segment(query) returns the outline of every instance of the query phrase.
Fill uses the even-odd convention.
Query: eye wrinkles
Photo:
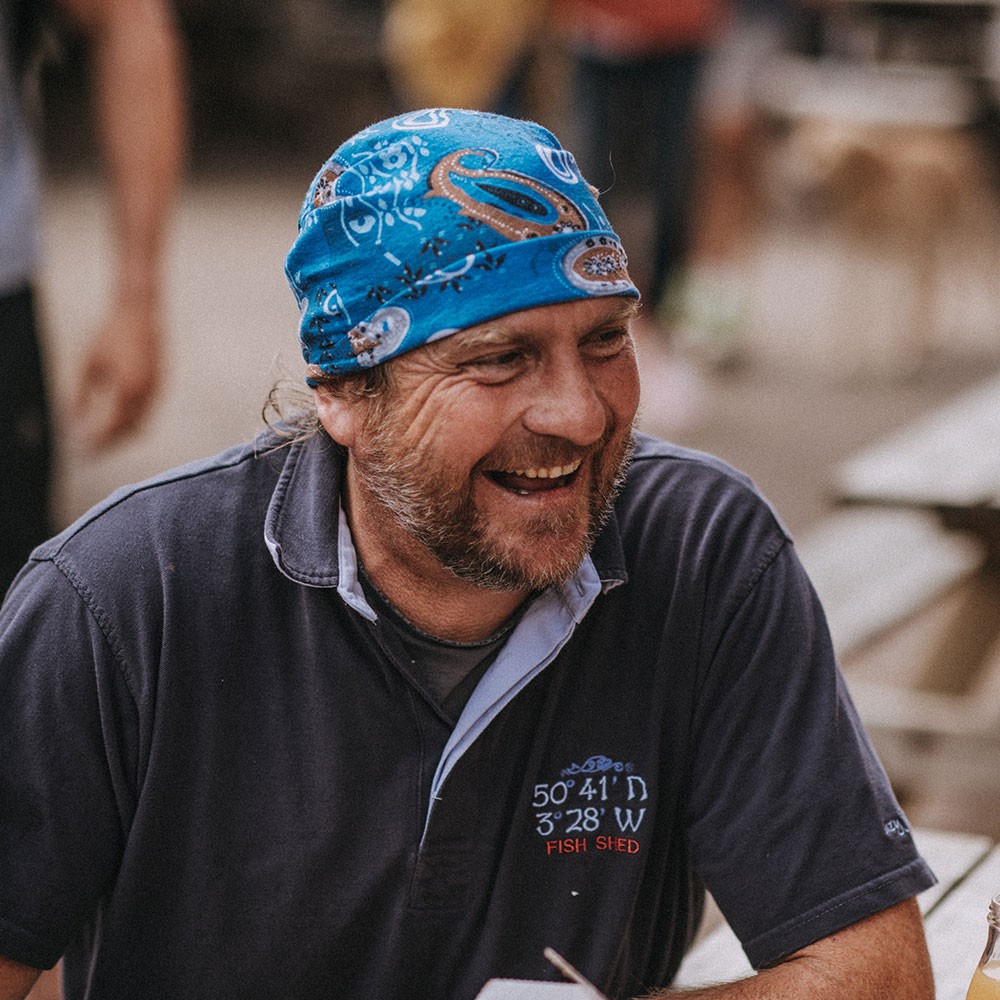
[[[532,342],[527,344],[505,345],[490,353],[483,354],[477,353],[469,359],[455,363],[456,372],[469,374],[482,384],[502,384],[528,370],[534,370],[544,356],[543,344]],[[576,347],[582,361],[589,364],[612,361],[624,352],[630,340],[629,330],[625,324],[593,333],[588,333]]]
[[[525,364],[539,360],[545,355],[548,346],[546,336],[541,334],[536,336],[515,335],[511,337],[497,338],[494,342],[470,345],[448,362],[458,370],[481,371],[494,375],[499,370],[515,369]],[[620,354],[630,342],[630,331],[626,321],[601,325],[581,335],[576,346],[578,352],[584,361],[599,361],[612,359]]]
[[[457,365],[495,363],[495,359],[514,353],[528,354],[537,351],[550,334],[550,328],[545,324],[536,329],[520,326],[516,314],[453,335],[435,345],[440,352],[440,360]],[[630,300],[616,302],[607,314],[581,332],[578,342],[583,343],[594,337],[619,331],[618,337],[628,333],[628,322],[638,311],[637,302]]]

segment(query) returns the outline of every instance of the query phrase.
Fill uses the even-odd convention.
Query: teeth
[[[582,461],[578,460],[565,465],[548,468],[534,468],[510,470],[516,476],[528,478],[533,478],[554,479],[572,474],[580,465]]]

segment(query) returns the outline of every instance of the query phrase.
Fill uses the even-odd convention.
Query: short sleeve
[[[95,614],[81,594],[51,562],[40,562],[23,571],[0,610],[0,954],[38,969],[54,966],[71,938],[94,916],[98,901],[114,879],[134,798],[135,754],[129,747],[128,732],[134,730],[135,712],[130,692]]]
[[[933,883],[934,877],[916,851],[905,820],[851,702],[837,664],[821,606],[791,544],[785,540],[774,552],[722,628],[696,700],[688,824],[696,866],[739,939],[754,967],[761,968],[864,917],[910,897]]]

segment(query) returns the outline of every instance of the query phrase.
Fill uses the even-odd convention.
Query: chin
[[[565,583],[577,569],[589,550],[591,540],[588,532],[581,532],[571,539],[563,538],[557,540],[551,533],[525,542],[519,546],[511,546],[509,538],[498,544],[477,546],[475,551],[466,553],[463,558],[453,558],[447,563],[452,571],[461,578],[485,588],[508,591],[538,591]]]

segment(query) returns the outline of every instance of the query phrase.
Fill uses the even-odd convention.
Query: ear
[[[321,424],[334,441],[348,448],[353,446],[364,418],[365,400],[361,398],[333,393],[328,387],[319,386],[314,390],[317,415]]]

